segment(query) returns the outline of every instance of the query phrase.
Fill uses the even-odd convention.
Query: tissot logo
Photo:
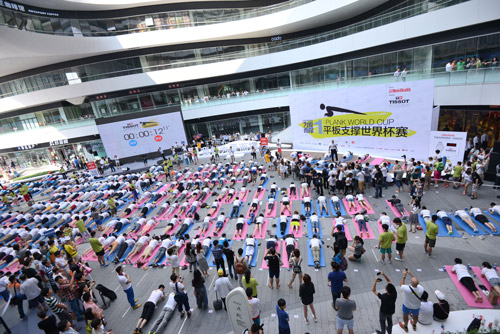
[[[394,99],[389,100],[389,104],[409,104],[410,99],[404,99],[404,97],[402,96],[396,96],[398,97],[394,97]]]
[[[334,111],[344,113],[351,113],[356,114],[365,115],[365,113],[355,111],[338,107],[330,106],[325,106],[325,104],[320,104],[320,108],[321,110],[325,110],[325,108],[327,112],[325,114],[326,117],[331,117],[334,115]]]
[[[138,124],[135,124],[131,122],[129,123],[127,123],[124,127],[123,125],[123,129],[126,129],[135,128],[139,126]]]

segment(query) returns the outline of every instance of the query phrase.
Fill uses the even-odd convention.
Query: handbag
[[[218,295],[216,291],[216,300],[213,301],[213,306],[215,311],[220,310],[221,310],[223,306],[222,304],[222,300],[220,300],[218,299]]]

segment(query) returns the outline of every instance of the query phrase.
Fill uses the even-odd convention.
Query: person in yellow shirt
[[[388,263],[390,264],[393,262],[391,261],[392,255],[392,248],[391,248],[393,240],[394,240],[394,236],[393,232],[388,232],[389,226],[386,224],[382,224],[383,233],[380,234],[378,248],[380,249],[381,255],[381,261],[380,259],[381,264],[385,264],[385,254],[387,254],[388,258]]]
[[[75,262],[79,262],[80,258],[78,255],[77,250],[75,243],[70,240],[67,240],[64,245],[64,248],[67,253],[74,261]]]
[[[401,219],[396,217],[393,221],[394,225],[397,227],[396,240],[396,250],[398,251],[399,257],[397,255],[395,258],[396,261],[403,261],[403,256],[405,245],[407,241],[408,237],[407,236],[407,229],[405,223],[402,222]]]
[[[433,215],[431,219],[426,221],[426,236],[424,245],[424,249],[427,254],[428,257],[432,257],[432,251],[435,246],[438,233],[439,233],[439,228],[436,222],[438,218],[438,216],[437,215]]]
[[[117,209],[116,204],[113,198],[111,197],[109,197],[107,201],[109,207],[112,215],[115,215],[117,213]]]

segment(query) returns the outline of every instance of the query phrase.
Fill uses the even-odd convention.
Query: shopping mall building
[[[87,150],[100,156],[107,155],[97,126],[102,118],[116,117],[124,119],[154,114],[154,110],[180,110],[187,139],[196,135],[211,136],[232,133],[279,132],[290,127],[290,97],[297,93],[325,91],[391,83],[398,67],[406,72],[396,80],[410,82],[433,79],[434,83],[434,107],[438,106],[437,131],[467,131],[470,138],[487,132],[490,145],[500,139],[500,70],[496,60],[500,55],[500,0],[300,0],[178,1],[144,0],[120,5],[115,1],[57,1],[57,8],[50,8],[51,1],[25,0],[20,2],[0,1],[0,39],[2,43],[0,68],[0,155],[5,162],[13,160],[25,167],[60,161]],[[457,65],[460,59],[466,61],[465,66]]]

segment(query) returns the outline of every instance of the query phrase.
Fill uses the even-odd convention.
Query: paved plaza
[[[395,216],[384,201],[396,194],[408,209],[409,195],[407,191],[397,195],[395,185],[383,190],[383,198],[375,199],[373,189],[366,190],[365,195],[375,212],[369,224],[375,233],[376,240],[365,240],[366,252],[361,263],[350,262],[347,271],[348,285],[352,290],[351,299],[356,301],[358,309],[355,313],[355,333],[374,333],[378,328],[379,300],[370,292],[377,270],[384,271],[395,285],[399,286],[404,268],[409,268],[429,293],[431,301],[435,301],[434,290],[439,289],[445,294],[452,311],[468,309],[467,305],[448,275],[442,271],[443,265],[451,265],[455,257],[460,256],[465,263],[478,266],[484,261],[500,264],[499,237],[487,236],[483,239],[469,236],[460,238],[438,237],[433,259],[425,256],[423,248],[425,232],[410,233],[405,252],[405,261],[382,265],[379,261],[380,253],[374,247],[378,242],[377,217],[384,210],[391,218]],[[297,279],[291,289],[287,285],[292,272],[281,268],[281,288],[272,290],[267,287],[268,271],[260,269],[265,249],[265,243],[260,243],[256,268],[252,268],[252,274],[259,281],[258,294],[261,304],[261,317],[266,333],[278,333],[276,303],[279,298],[287,300],[287,310],[290,316],[291,333],[336,333],[335,311],[331,308],[331,295],[327,280],[330,258],[333,254],[332,250],[325,248],[326,267],[317,270],[307,266],[307,229],[303,228],[305,235],[297,241],[304,260],[303,271],[311,276],[316,289],[314,303],[318,316],[318,323],[313,322],[311,316],[308,326],[304,321],[302,307],[298,293],[299,286]],[[180,272],[185,281],[191,306],[194,310],[192,318],[181,319],[176,312],[164,333],[233,333],[225,311],[214,311],[211,306],[216,294],[213,289],[216,276],[215,268],[211,267],[206,283],[210,310],[198,310],[191,283],[192,275],[188,269]],[[142,309],[132,311],[119,284],[114,270],[116,266],[112,264],[106,268],[100,268],[97,262],[90,262],[92,279],[115,291],[119,297],[104,312],[110,330],[117,334],[133,332]],[[496,197],[500,192],[493,189],[489,181],[479,190],[479,199],[472,201],[469,196],[462,195],[462,189],[442,188],[432,188],[424,194],[422,204],[433,212],[439,209],[450,210],[462,209],[474,205],[486,210],[492,201],[500,202]],[[170,292],[168,285],[171,271],[169,267],[144,270],[127,265],[125,271],[130,275],[136,296],[143,305],[147,301],[152,290],[163,284],[167,286],[166,291]],[[16,308],[9,307],[3,317],[14,333],[38,333],[36,310],[30,310],[26,320],[20,322]],[[323,242],[327,245],[332,245],[333,241],[329,234],[332,228],[332,218],[321,218],[321,227],[324,234]],[[300,182],[291,178],[282,179],[272,170],[266,191],[274,181],[280,187],[289,187],[291,181]],[[250,193],[241,212],[246,215],[256,186],[249,185]],[[402,299],[399,294],[396,312],[393,318],[395,324],[402,319],[401,305]],[[146,334],[163,306],[163,301],[158,306],[152,319],[142,331]],[[234,234],[235,221],[231,220],[224,230],[229,239]],[[150,234],[160,234],[168,221],[162,221]],[[294,200],[291,209],[301,212],[301,200]],[[243,246],[243,241],[235,240],[231,246],[234,251]],[[275,234],[276,228],[271,227],[278,219],[273,219],[268,226],[268,234]],[[224,203],[221,211],[228,215],[231,207],[230,203]],[[351,217],[345,216],[351,231],[355,231]],[[81,244],[78,249],[81,254],[88,248],[89,244]],[[188,235],[194,236],[199,227],[195,226]],[[208,209],[198,211],[202,220]],[[379,290],[383,289],[385,283],[379,283]],[[231,280],[234,287],[238,285],[237,281]],[[241,188],[241,183],[236,183],[236,189]],[[251,155],[247,154],[244,158],[248,161]],[[320,157],[319,152],[312,155]],[[254,231],[252,225],[248,231]],[[83,328],[79,333],[86,333]],[[212,197],[207,203],[214,201]],[[277,201],[279,206],[280,194]]]

